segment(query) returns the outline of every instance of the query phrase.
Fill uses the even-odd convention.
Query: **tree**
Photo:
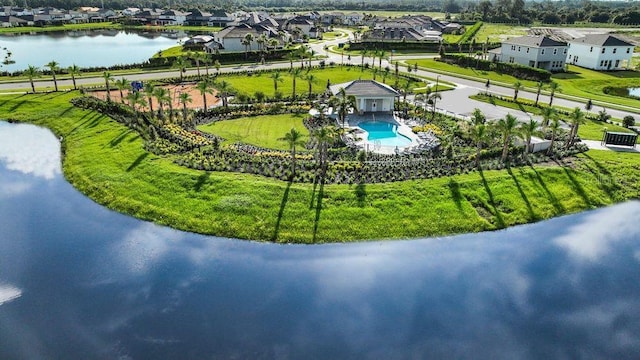
[[[248,54],[251,50],[251,45],[254,40],[255,39],[253,34],[251,33],[246,33],[242,40],[242,43],[245,47],[245,58],[248,58]]]
[[[351,95],[347,95],[344,88],[340,88],[338,95],[333,97],[330,102],[336,111],[338,115],[338,119],[345,127],[346,123],[346,117],[351,110],[356,109],[357,105],[355,96]]]
[[[296,95],[296,80],[301,77],[301,69],[299,68],[295,68],[291,73],[293,90],[292,88],[292,97],[295,101]]]
[[[315,75],[310,73],[310,74],[307,75],[306,78],[308,85],[308,97],[311,98],[312,96],[312,88],[313,84],[316,80],[316,76]]]
[[[557,117],[557,112],[555,108],[551,107],[543,107],[542,109],[542,113],[543,121],[542,125],[545,129],[549,124],[549,121]]]
[[[107,98],[108,103],[109,102],[111,101],[110,92],[110,83],[114,80],[113,76],[110,72],[106,71],[104,72],[103,73],[103,78],[105,82]]]
[[[278,91],[278,84],[279,82],[283,82],[284,80],[281,75],[279,71],[276,71],[271,73],[270,77],[273,81],[274,89],[274,93]]]
[[[143,90],[146,96],[147,96],[149,108],[151,116],[155,115],[154,114],[153,105],[152,100],[155,95],[155,86],[150,82],[146,82],[145,81]]]
[[[537,84],[537,90],[536,95],[535,106],[539,105],[538,104],[539,99],[542,87],[543,87],[543,85],[542,81],[539,81]]]
[[[314,130],[311,134],[316,142],[317,157],[321,167],[323,174],[326,170],[328,145],[334,141],[338,133],[335,127],[331,126],[327,126]]]
[[[294,70],[293,69],[293,63],[297,58],[297,54],[292,51],[291,51],[287,54],[286,59],[290,61],[290,71]]]
[[[121,103],[124,103],[125,97],[124,99],[123,90],[127,89],[130,85],[129,86],[129,81],[125,78],[120,78],[114,82],[119,91],[120,96],[121,100]]]
[[[517,101],[518,95],[519,92],[522,87],[522,83],[520,81],[516,81],[514,84],[514,95],[513,100],[516,101]]]
[[[56,75],[56,71],[60,70],[59,69],[59,64],[55,61],[50,61],[50,62],[45,65],[45,66],[49,68],[53,78],[54,86],[56,92],[58,91],[58,87]]]
[[[559,87],[558,83],[554,82],[551,82],[549,85],[550,91],[550,95],[549,106],[552,106],[552,104],[554,97],[556,91]]]
[[[558,131],[561,129],[561,126],[559,118],[555,117],[551,119],[551,123],[549,124],[549,128],[551,131],[551,142],[549,147],[547,150],[547,154],[550,155],[553,153],[553,149]]]
[[[379,60],[379,68],[381,71],[382,67],[382,61],[386,54],[385,50],[380,50],[378,54]]]
[[[475,123],[470,126],[468,132],[471,139],[475,142],[476,146],[476,167],[480,170],[480,161],[482,145],[485,140],[487,136],[487,129],[485,123]]]
[[[289,132],[285,134],[285,136],[278,139],[282,141],[286,141],[291,151],[292,167],[292,179],[295,174],[296,165],[296,146],[304,146],[305,142],[303,140],[303,136],[296,128],[292,128]]]
[[[528,122],[521,124],[520,129],[521,134],[524,136],[526,145],[525,151],[525,155],[531,152],[531,142],[532,136],[536,133],[539,126],[539,125],[532,117]]]
[[[628,128],[635,125],[635,121],[634,117],[630,115],[626,115],[623,119],[623,126],[627,128]]]
[[[191,59],[195,61],[197,69],[197,75],[199,79],[201,77],[200,70],[200,65],[201,61],[206,61],[207,55],[201,52],[191,52],[187,54],[190,60]],[[207,73],[208,75],[208,71],[207,69]]]
[[[361,50],[361,65],[362,69],[364,69],[364,65],[365,57],[367,56],[368,52],[366,49],[362,49],[364,50]]]
[[[597,120],[601,122],[606,122],[610,120],[611,119],[611,115],[606,112],[606,108],[605,110],[604,108],[598,112]]]
[[[516,128],[517,122],[517,118],[511,114],[507,114],[504,119],[499,119],[496,125],[498,130],[502,135],[503,149],[501,159],[503,163],[506,161],[511,140],[511,136],[512,136]]]
[[[154,89],[154,97],[155,97],[158,104],[158,114],[160,119],[164,119],[164,104],[170,102],[171,98],[169,93],[167,89],[160,87],[158,87]]]
[[[186,123],[187,121],[188,113],[187,104],[191,102],[192,102],[192,98],[188,92],[181,92],[179,95],[179,100],[182,105],[183,118],[183,122]]]
[[[472,120],[474,125],[478,125],[485,124],[486,122],[486,117],[479,108],[475,108],[472,113]]]
[[[567,139],[565,147],[568,148],[574,144],[578,131],[580,125],[585,123],[586,121],[584,112],[580,108],[576,107],[569,115],[570,125],[569,137]]]
[[[218,75],[220,71],[221,65],[221,63],[216,59],[213,64],[213,65],[216,70],[216,75]]]
[[[38,68],[34,66],[30,65],[29,64],[27,68],[23,73],[23,75],[27,76],[31,85],[32,93],[36,93],[35,92],[34,78],[40,77],[40,72]]]
[[[146,102],[143,95],[140,92],[136,91],[132,91],[127,94],[127,99],[130,105],[137,114],[139,111],[139,107],[137,106],[146,106]]]
[[[263,33],[256,38],[256,42],[258,45],[258,49],[259,51],[263,51],[264,50],[264,46],[267,40],[266,37],[267,36]]]
[[[211,86],[211,83],[209,79],[205,79],[197,83],[196,88],[200,93],[203,98],[203,113],[206,114],[208,110],[207,99],[206,95],[208,94],[212,94],[213,90]]]
[[[437,100],[441,99],[441,96],[439,92],[436,91],[432,93],[429,98],[429,101],[432,106],[431,119],[431,121],[434,121],[435,117],[435,115]]]
[[[229,94],[232,90],[232,88],[230,84],[224,80],[216,84],[217,89],[222,100],[224,108],[228,108],[228,98]]]
[[[172,67],[177,68],[179,69],[180,77],[180,83],[182,83],[183,82],[184,74],[186,71],[189,64],[189,62],[186,58],[182,56],[178,56],[174,62]]]
[[[76,80],[76,76],[80,73],[80,67],[76,66],[78,65],[73,64],[67,68],[68,73],[71,75],[72,79],[73,86],[74,90],[77,90]]]

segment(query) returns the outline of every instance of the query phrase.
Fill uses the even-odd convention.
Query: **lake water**
[[[47,129],[0,122],[0,359],[201,359],[205,358],[268,359],[595,359],[636,359],[640,351],[640,224],[640,202],[636,201],[502,231],[434,239],[308,246],[280,245],[202,236],[169,229],[110,211],[80,194],[65,181],[60,170],[59,142]]]
[[[640,97],[640,88],[636,87],[637,88],[628,88],[628,91],[629,95],[637,97]]]
[[[160,50],[173,46],[178,45],[178,41],[187,35],[183,32],[158,32],[103,30],[89,30],[85,31],[45,33],[0,36],[0,48],[6,48],[12,52],[12,58],[15,64],[1,66],[0,70],[12,72],[22,70],[31,65],[46,69],[45,65],[51,61],[57,61],[63,69],[74,64],[82,67],[109,66],[144,62]],[[5,51],[0,54],[4,58]]]

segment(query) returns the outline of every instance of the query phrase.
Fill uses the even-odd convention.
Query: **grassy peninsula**
[[[63,138],[63,170],[66,177],[75,187],[97,202],[120,212],[183,230],[228,237],[292,243],[316,243],[388,238],[406,238],[491,230],[517,224],[526,223],[606,205],[640,196],[640,162],[637,155],[599,151],[589,151],[562,167],[552,163],[508,170],[478,172],[442,178],[391,183],[358,185],[320,185],[293,183],[248,174],[199,171],[178,166],[169,159],[143,151],[142,141],[135,132],[99,113],[75,108],[68,101],[79,93],[70,92],[30,95],[0,95],[0,119],[31,123],[47,127]]]

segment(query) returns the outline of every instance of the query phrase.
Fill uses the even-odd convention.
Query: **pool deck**
[[[405,152],[417,151],[420,147],[424,145],[424,141],[413,132],[410,126],[406,124],[403,120],[391,113],[375,112],[377,113],[350,114],[346,117],[347,122],[345,126],[339,125],[344,128],[350,130],[348,134],[343,137],[347,145],[353,145],[366,151],[382,154],[397,154]],[[368,136],[367,132],[359,126],[361,123],[370,121],[386,122],[398,125],[397,133],[410,139],[411,143],[406,146],[385,146],[378,143],[367,140]]]

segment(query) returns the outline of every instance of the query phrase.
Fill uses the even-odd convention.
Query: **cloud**
[[[0,284],[0,306],[4,304],[14,300],[22,296],[22,290],[18,288],[11,285],[6,285]]]
[[[14,125],[0,122],[0,162],[4,162],[8,170],[13,170],[47,179],[52,179],[61,173],[61,159],[59,142],[49,130],[30,125]]]

